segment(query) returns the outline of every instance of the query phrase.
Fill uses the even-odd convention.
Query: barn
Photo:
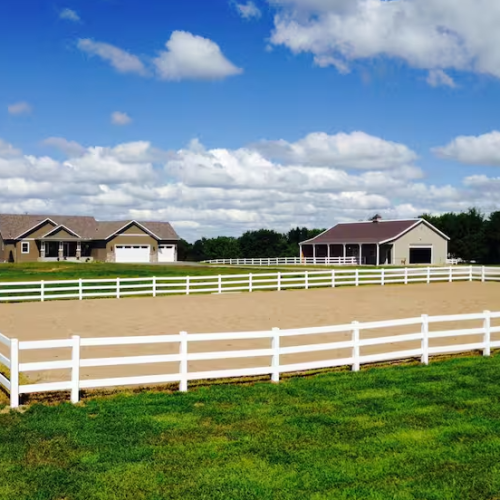
[[[405,265],[409,264],[432,265],[445,265],[448,254],[448,237],[424,219],[384,220],[378,215],[368,221],[340,223],[311,239],[300,243],[300,253],[301,257],[331,258],[336,257],[356,257],[358,264],[375,265]]]

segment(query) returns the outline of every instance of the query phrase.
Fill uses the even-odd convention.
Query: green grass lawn
[[[500,499],[500,355],[489,358],[458,358],[433,364],[370,369],[357,373],[328,373],[305,378],[290,378],[277,385],[265,382],[248,385],[214,385],[195,389],[186,394],[154,392],[132,393],[88,400],[81,405],[32,406],[24,413],[0,413],[0,498],[21,500],[168,499],[260,499],[423,499]]]
[[[39,263],[5,264],[0,265],[0,281],[24,281],[80,279],[128,277],[175,276],[197,276],[223,274],[248,274],[249,270],[236,267],[195,266],[178,264],[174,265],[150,265],[99,263],[98,262],[88,263],[54,262],[49,263]],[[253,272],[264,272],[264,269],[257,269]]]

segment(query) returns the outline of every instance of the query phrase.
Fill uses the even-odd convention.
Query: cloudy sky
[[[89,214],[101,219],[129,218],[171,221],[181,236],[191,240],[202,236],[237,235],[248,229],[266,227],[285,231],[294,226],[326,227],[340,221],[365,219],[377,212],[388,218],[414,217],[426,212],[456,211],[475,206],[487,212],[500,209],[500,2],[493,0],[59,0],[52,1],[4,0],[0,5],[0,213]]]

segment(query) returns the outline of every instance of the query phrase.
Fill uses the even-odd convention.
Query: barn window
[[[30,249],[29,242],[22,242],[21,245],[21,253],[25,254],[29,253]]]

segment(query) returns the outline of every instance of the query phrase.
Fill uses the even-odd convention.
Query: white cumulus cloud
[[[53,147],[59,150],[69,156],[76,157],[85,154],[86,149],[81,145],[75,141],[70,141],[64,138],[60,137],[50,137],[42,141],[42,144]]]
[[[116,111],[111,114],[111,122],[115,125],[119,125],[121,126],[130,124],[132,121],[132,119],[127,113]]]
[[[447,73],[440,69],[436,69],[429,71],[429,73],[426,81],[430,86],[434,87],[447,86],[445,87],[455,88],[456,85],[453,79]]]
[[[224,56],[219,46],[212,40],[183,31],[174,31],[166,44],[167,50],[159,53],[158,57],[153,60],[159,77],[165,80],[197,79],[204,80],[216,80],[243,73],[242,69],[237,67]]]
[[[486,211],[500,208],[498,193],[499,179],[480,176],[457,179],[457,185],[434,185],[427,182],[415,161],[415,153],[400,149],[388,165],[381,161],[386,146],[389,156],[396,142],[378,148],[380,157],[367,155],[367,143],[352,141],[347,148],[333,148],[334,164],[326,160],[332,153],[318,155],[317,147],[310,144],[310,134],[299,141],[286,143],[285,153],[279,160],[275,154],[251,144],[237,149],[219,148],[207,149],[197,140],[192,140],[186,148],[170,151],[157,148],[147,141],[128,142],[114,146],[82,146],[78,142],[58,137],[46,139],[45,144],[62,150],[67,158],[61,160],[48,156],[37,156],[24,153],[7,142],[0,140],[0,212],[88,214],[103,218],[133,218],[171,221],[182,236],[188,239],[225,234],[238,235],[249,229],[264,227],[284,231],[296,226],[327,227],[337,222],[365,219],[379,211],[384,218],[416,217],[422,213],[466,209],[473,205]],[[361,169],[351,169],[350,165],[355,163],[356,147],[364,163]],[[325,135],[326,143],[338,137]],[[267,141],[279,143],[280,148],[287,141]]]
[[[453,160],[466,164],[477,165],[500,166],[500,131],[492,131],[492,132],[477,136],[458,136],[445,146],[435,148],[434,151],[438,156],[446,159]]]
[[[62,20],[63,19],[75,22],[79,22],[81,19],[77,12],[74,10],[68,8],[64,8],[60,13],[59,16]]]
[[[32,107],[29,103],[22,101],[23,102],[19,102],[8,105],[7,109],[8,109],[9,114],[14,115],[30,114],[32,111]]]
[[[295,53],[311,53],[317,65],[324,66],[330,64],[345,70],[354,63],[381,57],[395,58],[406,62],[411,67],[430,71],[429,83],[451,86],[452,79],[444,72],[448,69],[486,74],[500,78],[500,53],[497,49],[500,44],[500,4],[495,0],[268,0],[277,10],[271,42],[288,48]]]
[[[245,3],[236,3],[235,6],[240,16],[245,19],[256,19],[260,18],[262,14],[260,10],[253,1],[249,1]]]
[[[79,39],[77,45],[80,50],[93,56],[97,56],[108,62],[118,71],[122,73],[135,73],[145,77],[147,73],[145,66],[139,57],[127,51],[110,44],[101,42],[94,41],[90,39]]]

